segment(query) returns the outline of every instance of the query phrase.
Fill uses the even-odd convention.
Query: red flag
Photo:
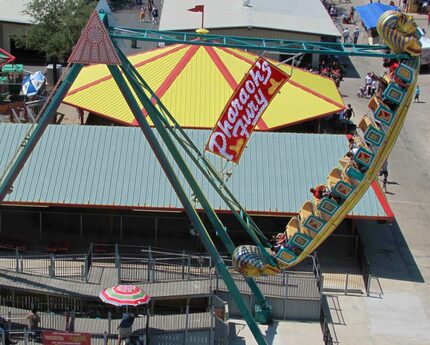
[[[204,12],[204,5],[197,5],[193,8],[188,9],[188,11],[195,12]]]

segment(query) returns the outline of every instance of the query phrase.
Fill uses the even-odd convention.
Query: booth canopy
[[[213,128],[232,93],[258,56],[238,49],[210,47],[183,44],[169,46],[151,51],[141,53],[128,57],[131,62],[181,126],[185,128]],[[268,107],[257,125],[256,130],[270,130],[305,121],[309,119],[336,113],[342,110],[345,106],[341,96],[332,79],[323,77],[297,68],[292,69],[290,65],[280,64],[280,68],[291,76],[290,80],[286,83]],[[138,126],[133,115],[105,65],[94,65],[83,68],[63,102],[122,124]],[[276,65],[281,63],[273,61]],[[142,110],[146,116],[146,111]]]
[[[15,59],[15,57],[11,55],[11,54],[0,48],[0,67],[6,64],[13,62]]]
[[[394,6],[391,6],[379,3],[374,3],[362,6],[357,6],[356,9],[359,14],[366,29],[371,29],[376,28],[379,17],[385,12],[391,10],[398,10],[398,7]]]

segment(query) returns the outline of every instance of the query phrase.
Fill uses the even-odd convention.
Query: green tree
[[[46,55],[47,61],[53,62],[55,67],[56,62],[64,62],[79,38],[80,34],[96,4],[96,1],[78,0],[30,0],[27,4],[23,12],[29,16],[32,24],[24,31],[14,38],[18,47],[40,51]]]

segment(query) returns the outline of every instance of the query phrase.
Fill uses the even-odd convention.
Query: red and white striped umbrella
[[[112,287],[104,289],[99,295],[102,301],[116,306],[136,306],[149,303],[150,297],[138,287],[134,285],[117,285]]]

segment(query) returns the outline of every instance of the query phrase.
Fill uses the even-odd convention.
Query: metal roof
[[[22,12],[25,8],[25,6],[30,0],[12,0],[14,1],[6,0],[0,0],[0,9],[1,7],[0,16],[0,22],[10,22],[15,23],[30,24],[30,17]]]
[[[221,28],[232,28],[244,27],[261,28],[330,36],[340,36],[339,32],[320,0],[251,0],[248,6],[244,6],[242,0],[199,0],[197,4],[205,6],[204,19],[204,25],[206,29]],[[195,0],[164,0],[160,22],[160,30],[193,30],[201,27],[201,13],[195,13],[186,10],[197,5]]]
[[[76,126],[50,125],[15,182],[13,192],[5,198],[5,204],[43,205],[91,207],[122,207],[130,209],[140,209],[183,210],[180,203],[139,128],[128,127]],[[249,213],[285,216],[297,213],[304,201],[310,198],[309,188],[325,181],[327,175],[347,149],[346,136],[330,135],[256,132],[252,137],[239,165],[235,169],[227,185]],[[29,127],[28,125],[2,124],[0,128],[0,171],[2,171]],[[352,212],[351,216],[390,218],[390,210],[381,192],[380,201],[371,187]],[[195,167],[194,174],[206,192],[214,208],[218,211],[229,211]],[[186,130],[198,147],[204,147],[210,132],[206,130]],[[222,167],[224,163],[216,156],[208,154],[216,167]],[[191,196],[191,190],[186,186],[187,193]]]
[[[130,56],[129,59],[177,121],[183,128],[213,128],[232,93],[258,57],[259,56],[237,49],[198,46],[179,44]],[[333,80],[298,68],[272,61],[291,77],[268,107],[257,125],[257,130],[271,130],[335,113],[345,108],[343,100]],[[105,65],[93,65],[84,68],[74,82],[63,102],[124,124],[138,126],[133,115]]]

